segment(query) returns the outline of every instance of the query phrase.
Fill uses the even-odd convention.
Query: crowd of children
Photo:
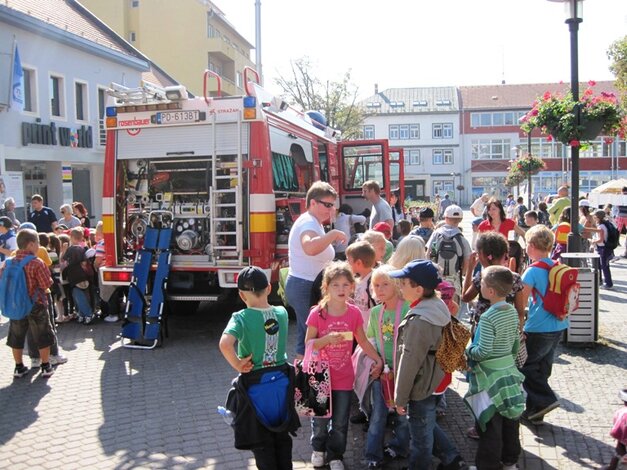
[[[25,222],[15,227],[9,218],[0,216],[0,231],[6,240],[0,253],[0,274],[7,259],[20,260],[32,253],[36,257],[24,267],[28,293],[34,304],[31,314],[19,321],[11,320],[8,344],[13,348],[16,364],[13,377],[19,378],[36,369],[41,369],[43,378],[51,376],[55,370],[54,366],[66,363],[68,359],[60,353],[57,337],[57,328],[61,324],[73,321],[88,325],[101,315],[106,322],[116,322],[122,296],[114,295],[109,303],[102,301],[97,270],[104,258],[104,249],[101,221],[95,230],[85,227],[86,211],[79,211],[78,215],[83,215],[83,220],[71,215],[79,224],[70,229],[58,223],[51,232],[37,232],[35,223]],[[31,369],[23,365],[22,352],[26,345],[31,362]],[[39,309],[45,309],[47,319],[39,318]],[[69,212],[72,206],[64,205],[61,212]],[[75,203],[74,210],[81,209],[81,203]],[[115,309],[108,304],[112,302],[116,304]]]
[[[560,319],[546,309],[542,299],[548,288],[548,271],[542,263],[552,266],[551,254],[555,247],[555,234],[542,223],[538,212],[519,208],[515,221],[506,218],[501,202],[489,200],[485,217],[473,222],[473,247],[458,228],[463,217],[462,209],[451,203],[442,213],[443,220],[435,225],[433,209],[425,208],[418,213],[419,223],[412,229],[398,224],[397,230],[377,224],[358,237],[345,235],[353,241],[341,249],[340,261],[329,263],[322,272],[322,299],[309,310],[305,343],[330,363],[332,415],[328,418],[311,418],[312,464],[316,467],[328,466],[333,470],[344,469],[343,457],[353,389],[357,393],[360,409],[367,417],[364,464],[358,468],[382,468],[387,460],[406,459],[411,469],[430,469],[434,457],[439,461],[438,469],[515,469],[521,453],[519,421],[540,426],[546,415],[560,405],[549,383],[556,348],[569,319]],[[436,420],[446,413],[444,393],[453,376],[444,370],[435,357],[451,320],[458,313],[460,301],[468,303],[473,338],[466,351],[469,390],[464,400],[476,422],[467,435],[479,441],[474,467],[467,464]],[[525,249],[502,233],[506,230],[524,235]],[[368,388],[364,393],[362,358],[369,369]],[[391,240],[392,233],[398,233],[398,240]],[[229,363],[238,364],[230,353]]]

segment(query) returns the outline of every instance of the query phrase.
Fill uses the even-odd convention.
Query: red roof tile
[[[559,91],[566,92],[570,90],[570,83],[541,83],[537,84],[496,85],[476,86],[460,86],[461,106],[465,111],[484,109],[530,109],[534,100],[539,96],[543,95],[547,91],[554,92]],[[597,82],[594,87],[595,95],[603,91],[617,93],[612,81]],[[580,83],[580,95],[588,87],[588,83]]]
[[[109,35],[89,19],[81,14],[71,3],[64,0],[4,0],[4,6],[20,12],[85,39],[109,48],[127,55],[134,55],[120,45],[119,41]]]

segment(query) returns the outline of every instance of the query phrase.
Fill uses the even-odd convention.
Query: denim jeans
[[[349,419],[352,391],[333,391],[332,392],[332,418],[312,418],[311,423],[312,429],[311,444],[314,451],[326,452],[327,456],[327,461],[338,460],[342,460],[346,449],[348,425]]]
[[[432,454],[438,457],[444,466],[450,464],[459,454],[453,443],[439,426],[436,421],[436,408],[437,396],[433,395],[425,399],[417,401],[410,401],[408,407],[409,426],[411,438],[409,464],[411,470],[427,470],[431,469]]]
[[[597,252],[600,257],[600,269],[602,274],[601,281],[604,282],[607,287],[612,287],[613,285],[612,277],[610,269],[610,260],[613,258],[614,254],[613,250],[609,250],[604,246],[597,246]]]
[[[477,425],[480,438],[476,456],[476,465],[478,470],[499,470],[503,468],[503,465],[512,465],[517,463],[521,452],[521,448],[519,434],[519,420],[512,420],[504,417],[497,413],[487,423],[485,431],[481,431]]]
[[[551,375],[555,350],[559,341],[563,334],[563,331],[540,333],[526,333],[526,344],[528,356],[527,360],[521,370],[525,378],[523,386],[527,394],[526,403],[527,412],[531,413],[540,410],[557,401],[557,397],[551,388],[548,383],[548,379]]]
[[[89,297],[88,291],[81,289],[75,286],[72,290],[72,296],[77,307],[79,312],[79,315],[83,317],[91,317],[93,314],[93,312]]]
[[[314,282],[288,275],[285,287],[285,291],[288,303],[295,311],[297,323],[297,331],[296,354],[304,355],[305,347],[304,341],[307,328],[306,322],[311,308],[311,294]]]
[[[366,460],[379,463],[383,461],[384,457],[383,453],[385,433],[388,414],[388,408],[384,401],[381,384],[380,380],[375,380],[372,384],[371,388],[372,400],[372,411],[369,417],[369,424],[366,441],[365,454]],[[394,436],[388,444],[398,456],[405,457],[408,455],[409,443],[410,438],[409,433],[409,425],[406,416],[402,416],[395,414],[393,420],[393,430]]]

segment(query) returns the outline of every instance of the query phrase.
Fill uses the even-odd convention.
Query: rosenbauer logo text
[[[121,127],[130,127],[145,126],[150,125],[150,120],[149,118],[143,119],[137,119],[133,118],[135,119],[123,120],[118,121],[118,126]]]

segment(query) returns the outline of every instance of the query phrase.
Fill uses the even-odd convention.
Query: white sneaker
[[[324,467],[325,465],[325,453],[321,451],[313,451],[311,457],[311,462],[314,467]]]
[[[68,359],[68,358],[60,354],[58,355],[51,355],[50,358],[50,364],[54,366],[54,365],[58,365],[67,363]]]
[[[517,464],[514,464],[510,465],[503,465],[503,470],[519,470],[519,468]]]
[[[39,358],[31,358],[31,368],[35,369],[39,369],[41,365],[41,359]]]
[[[345,468],[342,461],[340,460],[333,460],[329,462],[329,466],[330,470],[344,470]]]
[[[105,323],[106,322],[113,323],[113,322],[117,322],[119,319],[120,318],[116,315],[109,315],[104,318]]]

